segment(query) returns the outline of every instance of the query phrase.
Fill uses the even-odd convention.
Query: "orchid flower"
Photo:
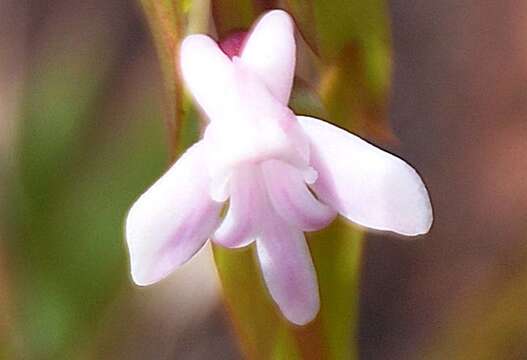
[[[263,277],[270,294],[286,318],[297,325],[307,324],[319,311],[319,294],[315,271],[304,233],[318,230],[328,225],[338,214],[363,227],[412,236],[427,233],[432,224],[432,211],[427,191],[417,172],[404,161],[333,125],[312,117],[295,115],[288,107],[295,69],[295,42],[293,21],[285,11],[273,10],[262,17],[249,34],[238,56],[229,58],[210,37],[203,35],[190,35],[182,42],[180,64],[186,85],[209,120],[202,139],[188,149],[166,173],[136,201],[129,212],[126,224],[126,235],[131,258],[132,279],[140,286],[155,283],[186,262],[210,239],[215,243],[228,248],[244,247],[254,242]],[[229,205],[223,218],[223,208]]]

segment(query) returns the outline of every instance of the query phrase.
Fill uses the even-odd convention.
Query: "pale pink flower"
[[[191,258],[209,239],[222,246],[233,248],[246,246],[254,242],[263,276],[269,292],[287,319],[296,324],[305,324],[315,317],[319,308],[319,292],[313,263],[304,236],[304,231],[316,231],[328,225],[338,213],[358,225],[412,236],[428,232],[432,222],[432,211],[427,191],[417,173],[404,161],[327,122],[307,116],[297,116],[287,107],[292,86],[295,66],[295,46],[293,22],[287,13],[275,9],[263,16],[250,33],[239,57],[235,56],[231,59],[222,52],[215,41],[204,35],[190,35],[184,41],[181,48],[181,68],[187,87],[210,120],[202,140],[193,145],[131,208],[126,223],[126,235],[131,256],[131,271],[133,279],[139,285],[154,284]],[[226,216],[221,217],[222,208],[228,203]]]

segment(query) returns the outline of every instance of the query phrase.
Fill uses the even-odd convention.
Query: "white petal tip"
[[[287,25],[293,28],[293,20],[289,14],[285,11],[280,9],[276,9],[268,12],[263,15],[262,19],[264,19],[267,21],[271,21],[275,24]]]
[[[222,203],[227,201],[230,195],[229,177],[220,177],[219,179],[217,178],[212,181],[211,182],[209,190],[209,194],[212,200],[218,203]]]
[[[166,256],[163,258],[159,258],[157,262],[154,263],[135,260],[132,254],[131,269],[130,275],[133,281],[136,285],[142,287],[151,285],[156,283],[160,281],[169,275],[178,265],[171,262],[169,258]]]
[[[151,279],[148,277],[144,276],[133,271],[132,270],[131,275],[132,280],[135,284],[136,285],[141,287],[145,287],[153,284],[157,282],[156,280]]]
[[[427,234],[430,230],[433,224],[433,212],[430,203],[428,205],[428,209],[426,210],[427,216],[426,214],[423,218],[422,223],[416,226],[415,231],[412,232],[404,235],[411,236],[418,236]]]
[[[319,311],[319,304],[317,303],[308,309],[304,309],[298,308],[294,310],[290,310],[289,312],[282,310],[284,315],[288,321],[298,326],[304,326],[308,324],[313,321],[316,317]]]
[[[196,46],[200,45],[204,43],[210,43],[210,41],[214,41],[208,36],[203,34],[194,34],[186,36],[182,42],[181,47],[183,49],[187,49],[190,47]]]
[[[421,210],[420,213],[416,211],[414,217],[406,216],[406,223],[396,225],[392,227],[386,228],[379,227],[375,230],[388,231],[407,237],[414,237],[421,236],[427,234],[430,230],[433,224],[433,212],[431,204],[426,191],[423,195]]]
[[[320,299],[317,289],[312,289],[311,291],[307,292],[303,298],[299,298],[294,301],[284,304],[277,303],[282,313],[288,321],[296,325],[301,326],[306,325],[314,320],[318,314],[320,309]]]
[[[130,274],[133,281],[137,286],[143,287],[151,285],[161,280],[164,276],[160,278],[146,272],[139,267],[137,266],[132,266],[132,269]]]
[[[394,229],[396,233],[407,236],[418,236],[427,234],[430,230],[433,224],[433,210],[427,189],[417,173],[412,168],[412,173],[414,174],[416,183],[418,183],[417,189],[417,193],[414,197],[415,201],[415,205],[413,207],[413,211],[408,214],[403,218],[404,220],[398,229]]]
[[[163,263],[161,258],[156,262],[153,263],[151,254],[144,245],[148,242],[143,232],[144,228],[144,223],[143,214],[140,200],[133,205],[128,214],[125,227],[126,240],[130,256],[130,274],[134,283],[139,286],[147,286],[157,282],[169,274],[169,270],[163,271],[161,267]]]
[[[197,54],[202,53],[202,49],[212,40],[208,37],[209,36],[198,34],[188,36],[181,42],[181,65],[185,73],[186,68],[192,65],[192,58]]]
[[[312,167],[308,167],[303,173],[303,177],[305,182],[310,185],[314,184],[318,178],[318,172]]]

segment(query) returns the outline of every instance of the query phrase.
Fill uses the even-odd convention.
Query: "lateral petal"
[[[328,123],[314,118],[299,116],[298,119],[311,141],[311,163],[319,173],[319,179],[311,186],[319,198],[332,206],[351,221],[368,228],[391,231],[405,235],[418,235],[428,232],[433,220],[432,209],[428,193],[420,177],[412,167],[399,158],[374,146],[354,135]]]
[[[191,258],[203,245],[209,236],[218,225],[221,204],[212,200],[209,195],[209,181],[207,173],[203,171],[204,151],[203,143],[199,142],[187,150],[175,164],[134,203],[128,214],[126,222],[126,236],[131,259],[131,272],[133,280],[139,285],[147,285],[157,282]]]

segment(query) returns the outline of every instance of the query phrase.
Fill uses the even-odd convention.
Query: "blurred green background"
[[[134,287],[129,280],[127,252],[123,240],[123,219],[134,199],[163,172],[168,162],[168,141],[163,120],[163,81],[154,48],[139,3],[122,0],[92,0],[80,2],[61,0],[0,0],[0,358],[12,359],[237,359],[241,357],[221,301],[219,287],[209,249],[160,284],[145,289]],[[435,225],[429,235],[412,242],[381,234],[367,234],[361,281],[359,341],[361,359],[527,359],[527,87],[527,3],[514,1],[484,2],[474,0],[409,3],[401,0],[388,1],[392,26],[393,70],[389,120],[395,137],[379,136],[378,131],[365,132],[365,137],[402,156],[418,169],[428,185],[435,210]],[[272,2],[257,1],[264,9]]]

